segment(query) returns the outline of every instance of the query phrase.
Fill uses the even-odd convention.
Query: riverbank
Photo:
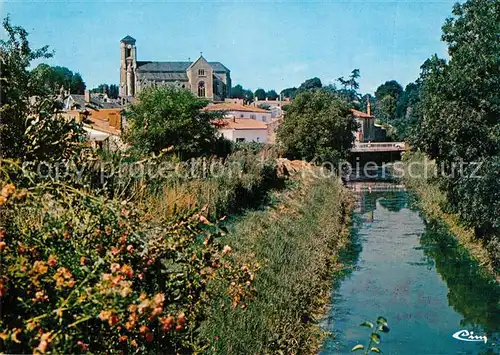
[[[473,230],[465,227],[461,224],[457,215],[444,211],[443,206],[446,206],[446,198],[435,182],[425,177],[425,172],[433,172],[435,169],[435,163],[425,158],[424,154],[416,153],[407,153],[403,159],[407,167],[413,163],[411,175],[406,170],[402,180],[409,190],[413,191],[418,196],[417,205],[427,218],[434,221],[441,221],[456,238],[459,243],[468,250],[471,256],[477,260],[479,264],[500,281],[500,271],[498,267],[498,256],[485,245],[480,240],[476,238]]]
[[[236,287],[228,289],[219,283],[219,297],[214,298],[213,310],[204,325],[202,332],[211,342],[210,350],[215,353],[314,353],[319,347],[325,335],[318,323],[325,311],[325,306],[329,303],[333,271],[343,269],[338,255],[350,242],[349,227],[353,201],[349,192],[343,188],[340,182],[332,179],[302,179],[296,180],[292,188],[272,195],[275,202],[271,207],[258,211],[251,211],[231,222],[229,230],[223,241],[232,248],[232,256],[236,264],[242,265],[242,269],[254,270],[246,282],[250,287],[243,292]]]

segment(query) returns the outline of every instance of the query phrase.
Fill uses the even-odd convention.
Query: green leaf
[[[381,353],[381,350],[380,349],[376,347],[372,347],[370,350],[371,352],[380,353]]]
[[[358,344],[354,346],[351,350],[351,352],[354,352],[355,351],[364,349],[364,346],[360,344]]]
[[[376,333],[372,333],[371,335],[371,339],[377,344],[381,343],[380,342],[380,335]]]
[[[376,322],[379,324],[385,325],[386,326],[388,325],[387,320],[387,319],[381,316],[378,317]]]
[[[360,325],[360,326],[364,326],[372,328],[374,327],[373,323],[369,322],[370,321],[366,321],[361,324]]]
[[[386,333],[388,333],[390,330],[387,326],[383,325],[381,325],[378,327],[379,331]]]

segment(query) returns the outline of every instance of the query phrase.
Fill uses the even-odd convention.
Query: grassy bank
[[[214,353],[236,354],[287,353],[312,353],[318,348],[323,335],[317,321],[329,299],[333,271],[340,268],[339,253],[349,242],[348,223],[352,202],[349,194],[336,180],[324,179],[298,182],[293,188],[274,196],[278,199],[272,208],[250,212],[233,222],[229,232],[224,238],[224,242],[232,247],[234,260],[243,269],[250,270],[246,290],[239,290],[237,285],[228,289],[218,284],[218,296],[213,303],[213,310],[201,329],[211,344],[210,350]]]
[[[410,190],[415,192],[418,196],[417,204],[427,217],[432,220],[441,221],[456,238],[458,242],[462,245],[469,251],[470,255],[478,261],[480,265],[484,267],[499,280],[500,278],[500,271],[496,263],[498,263],[498,255],[496,255],[476,237],[473,230],[465,227],[461,224],[457,215],[446,212],[445,208],[446,204],[446,197],[432,178],[432,173],[435,169],[435,162],[428,160],[422,153],[407,153],[404,158],[405,165],[408,170],[408,165],[413,163],[411,170],[412,174],[409,174],[407,169],[404,175],[403,180],[405,184]]]

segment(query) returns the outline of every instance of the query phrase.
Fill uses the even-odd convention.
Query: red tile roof
[[[221,129],[234,129],[238,130],[251,129],[258,129],[267,130],[267,125],[260,121],[254,119],[244,118],[231,118],[227,119],[221,119],[213,122],[217,126]]]
[[[363,112],[353,109],[351,109],[351,113],[355,116],[353,117],[362,118],[374,118],[374,116],[372,115],[366,114],[368,113]]]
[[[256,107],[248,105],[242,105],[234,103],[222,103],[218,104],[211,104],[204,108],[204,110],[209,111],[232,111],[251,112],[266,113],[270,113],[270,111]]]

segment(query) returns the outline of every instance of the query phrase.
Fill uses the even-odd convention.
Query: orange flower
[[[232,248],[228,245],[225,245],[222,251],[223,256],[224,255],[228,254],[232,252]]]
[[[130,254],[132,254],[134,250],[134,249],[133,245],[129,244],[126,249]]]
[[[111,230],[112,231],[110,226],[108,225],[106,226],[105,227],[105,231],[106,235],[110,236],[109,235],[111,234]]]
[[[121,268],[121,272],[125,275],[130,278],[132,278],[134,274],[134,272],[131,266],[129,265],[123,265]]]
[[[6,245],[7,244],[3,241],[0,241],[0,252],[1,252],[5,249]]]
[[[145,333],[149,332],[149,328],[148,327],[143,325],[143,326],[140,327],[139,331],[141,334],[145,334]]]
[[[35,261],[34,265],[33,266],[33,271],[38,274],[43,274],[47,273],[48,269],[45,262],[43,261]]]
[[[51,254],[48,259],[48,263],[47,261],[48,266],[53,267],[57,264],[57,258],[55,254]]]
[[[113,273],[118,271],[119,269],[120,271],[120,265],[117,263],[112,263],[111,266],[111,270]]]
[[[137,308],[138,307],[134,304],[130,304],[128,308],[129,312],[133,313],[136,312]]]
[[[13,194],[15,190],[15,186],[12,184],[7,184],[5,185],[4,185],[1,192],[1,196],[2,196],[6,199],[7,199]]]
[[[80,264],[83,266],[89,263],[87,262],[89,261],[86,257],[82,256],[80,259]]]
[[[116,325],[119,321],[119,317],[116,315],[112,315],[110,316],[108,321],[110,326],[112,326]]]
[[[184,313],[182,312],[178,314],[177,319],[178,323],[181,325],[182,325],[186,322],[186,318]]]
[[[167,317],[164,317],[160,318],[160,321],[163,327],[163,330],[166,332],[170,331],[173,327],[175,320],[173,316],[169,314]]]
[[[165,299],[165,295],[163,293],[159,293],[154,296],[154,301],[157,307],[163,305],[163,303]]]
[[[112,314],[112,312],[111,311],[103,310],[102,310],[99,315],[99,318],[103,321],[105,321],[109,319]]]
[[[128,340],[128,336],[126,335],[122,335],[121,337],[120,335],[119,342],[126,342]]]

